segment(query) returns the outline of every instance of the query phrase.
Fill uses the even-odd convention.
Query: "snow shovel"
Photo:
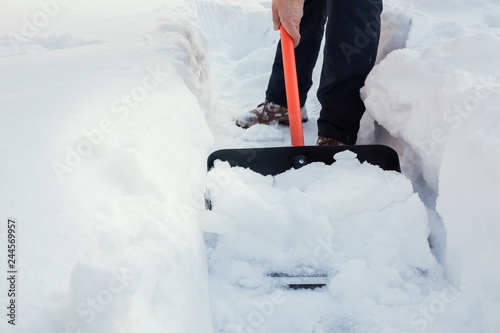
[[[400,165],[398,155],[392,148],[383,145],[333,146],[304,146],[304,142],[295,58],[295,53],[292,39],[285,29],[280,27],[287,102],[292,147],[253,148],[237,149],[226,149],[215,151],[208,157],[207,166],[209,171],[217,160],[226,161],[233,167],[237,166],[250,169],[263,175],[277,175],[293,168],[297,169],[313,162],[322,162],[329,165],[335,163],[334,154],[347,150],[354,152],[361,163],[366,162],[378,166],[384,170],[400,172]],[[327,275],[303,276],[291,276],[284,273],[272,273],[268,276],[290,281],[285,284],[292,289],[313,289],[325,286],[327,282]],[[207,209],[211,209],[211,203],[208,197],[206,203]]]

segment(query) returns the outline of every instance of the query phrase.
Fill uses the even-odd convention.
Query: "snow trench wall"
[[[2,26],[0,70],[2,74],[0,98],[2,102],[0,152],[9,158],[9,163],[2,163],[1,186],[5,190],[0,198],[0,211],[16,219],[21,226],[19,260],[22,266],[19,277],[18,320],[15,332],[210,332],[212,327],[208,299],[206,261],[201,233],[194,214],[196,191],[203,193],[206,174],[206,157],[213,138],[206,122],[203,108],[208,90],[206,81],[207,73],[203,44],[197,35],[195,7],[183,1],[115,1],[60,2],[57,13],[49,17],[41,6],[51,2],[25,1],[22,6],[11,5]],[[19,35],[23,33],[23,21],[46,16],[45,26],[33,37],[11,46],[3,31]],[[2,319],[0,331],[9,333],[12,328]],[[7,280],[1,279],[0,286],[5,291]]]
[[[500,217],[497,192],[500,187],[500,172],[498,168],[500,160],[500,75],[500,42],[499,7],[493,4],[480,6],[471,11],[468,7],[450,3],[444,12],[429,5],[422,11],[417,9],[417,2],[401,2],[389,1],[385,3],[384,29],[390,35],[381,41],[382,59],[368,78],[363,93],[368,113],[403,145],[401,149],[403,169],[415,179],[422,178],[430,191],[421,195],[430,197],[422,199],[428,202],[437,196],[437,211],[443,220],[447,235],[445,255],[445,264],[450,281],[465,290],[463,297],[469,305],[469,315],[482,315],[485,331],[494,331],[500,324],[495,314],[500,308],[500,263],[496,254],[500,252]]]

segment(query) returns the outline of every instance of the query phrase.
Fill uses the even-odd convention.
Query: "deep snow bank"
[[[392,34],[382,42],[382,50],[388,45],[398,49],[382,60],[369,77],[363,92],[369,114],[403,144],[401,150],[404,171],[417,182],[421,175],[431,191],[423,194],[425,201],[431,202],[439,195],[437,209],[442,218],[447,232],[446,265],[450,279],[458,286],[468,286],[460,300],[469,304],[470,316],[480,316],[484,321],[484,332],[494,332],[500,327],[495,314],[500,308],[500,285],[495,277],[500,274],[500,263],[496,255],[499,251],[500,213],[495,204],[495,193],[500,186],[500,174],[498,170],[500,145],[499,134],[500,115],[498,111],[500,103],[500,45],[499,6],[493,2],[470,3],[449,1],[437,3],[412,1],[406,2],[386,1],[385,26]]]
[[[38,1],[7,6],[2,11],[1,62],[0,99],[2,103],[0,131],[0,149],[2,153],[0,210],[3,222],[9,215],[19,222],[19,264],[16,332],[210,332],[211,323],[203,242],[196,219],[184,208],[194,206],[194,191],[203,191],[207,150],[213,139],[200,104],[205,100],[207,71],[205,54],[197,34],[195,8],[183,1],[148,1],[66,2],[50,15]],[[3,318],[0,325],[1,332],[12,332]],[[0,284],[3,305],[6,280],[2,277]],[[40,25],[28,34],[27,23]],[[13,33],[25,39],[12,42]],[[33,19],[48,18],[45,23]]]

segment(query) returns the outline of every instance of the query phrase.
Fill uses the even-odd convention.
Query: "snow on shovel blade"
[[[345,151],[352,151],[361,163],[365,162],[379,166],[382,170],[400,172],[400,165],[398,155],[392,148],[381,145],[361,145],[357,146],[306,146],[284,147],[258,148],[230,149],[219,150],[212,153],[207,160],[208,171],[214,166],[215,161],[219,160],[228,162],[231,167],[240,167],[247,168],[262,175],[277,175],[293,168],[297,169],[313,162],[320,162],[330,165],[336,162],[334,156],[338,153]],[[267,277],[272,279],[274,285],[295,290],[310,290],[321,289],[329,284],[329,275],[324,272],[313,272],[301,270],[290,272],[269,272]],[[206,192],[206,209],[211,209],[210,193]],[[213,234],[211,239],[212,248],[217,245],[217,235]]]

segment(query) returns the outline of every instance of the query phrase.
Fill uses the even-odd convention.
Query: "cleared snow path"
[[[432,332],[481,332],[482,323],[470,319],[467,309],[466,286],[457,280],[450,283],[441,264],[433,257],[444,258],[445,237],[442,222],[435,211],[436,189],[417,178],[425,164],[407,154],[402,162],[420,192],[417,197],[407,177],[383,172],[374,167],[358,164],[347,155],[342,163],[331,167],[315,165],[277,177],[262,177],[245,170],[231,169],[220,163],[209,175],[208,182],[212,187],[213,211],[202,215],[202,227],[207,231],[219,234],[217,243],[209,251],[209,262],[212,314],[215,332]],[[200,13],[218,13],[219,21],[212,16],[200,17],[208,41],[212,88],[212,103],[209,123],[215,136],[215,148],[289,146],[288,128],[280,125],[256,126],[248,130],[239,129],[232,124],[235,116],[256,106],[263,98],[278,36],[270,27],[269,1],[196,1]],[[394,50],[404,48],[411,28],[411,17],[421,13],[410,7],[406,9],[394,2],[388,2],[384,16],[384,30],[379,61]],[[268,274],[277,271],[291,273],[305,268],[313,272],[328,272],[330,279],[329,287],[319,291],[292,291],[277,287]],[[359,143],[386,142],[400,148],[403,143],[382,133],[372,122],[370,115],[385,125],[375,111],[384,112],[383,108],[376,108],[364,118]],[[319,104],[312,93],[308,101],[311,121],[305,125],[306,144],[314,144]],[[368,102],[389,90],[370,92],[370,86],[364,92]],[[434,256],[430,253],[428,240],[431,224],[434,229]],[[427,81],[417,79],[416,84],[425,88]],[[390,67],[378,77],[392,72]],[[394,75],[394,84],[398,82],[399,76]]]

